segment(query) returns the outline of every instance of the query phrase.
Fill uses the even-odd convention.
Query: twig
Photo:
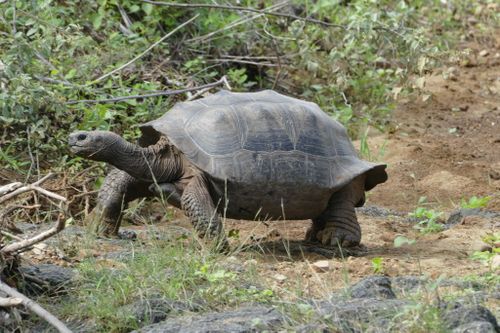
[[[258,66],[275,67],[279,66],[277,65],[272,63],[266,62],[256,62],[247,60],[230,58],[220,58],[216,59],[208,59],[207,62],[229,62],[246,64]]]
[[[3,230],[0,230],[0,234],[4,235],[5,236],[9,237],[18,241],[24,241],[24,238],[18,236]]]
[[[261,13],[248,17],[244,17],[236,20],[224,27],[215,31],[213,31],[205,35],[196,37],[194,38],[188,39],[187,42],[199,42],[207,39],[219,33],[233,28],[237,26],[256,19],[265,15],[266,14]],[[268,11],[275,10],[282,8],[288,1],[285,1],[268,7]]]
[[[60,332],[63,333],[70,333],[72,332],[66,325],[53,315],[49,312],[43,308],[37,303],[1,281],[0,282],[0,290],[12,297],[22,299],[22,304],[45,320]]]
[[[34,183],[30,184],[20,187],[13,191],[0,197],[0,204],[22,193],[29,191],[34,190],[54,199],[65,202],[67,201],[67,199],[57,194],[44,189],[39,186],[54,175],[51,173]]]
[[[304,17],[300,17],[295,15],[282,13],[272,12],[267,9],[262,10],[248,7],[236,6],[225,5],[207,4],[195,3],[197,4],[187,3],[177,3],[156,1],[146,0],[141,1],[155,5],[167,6],[171,7],[192,8],[210,8],[226,10],[237,11],[241,11],[252,12],[266,15],[282,17],[294,19],[321,25],[329,27],[334,27],[338,28],[347,29],[347,27],[343,25],[335,24],[311,18]]]
[[[224,75],[221,79],[215,82],[195,87],[182,89],[161,91],[156,93],[147,94],[141,95],[136,95],[124,96],[106,99],[96,100],[73,100],[66,102],[66,104],[89,103],[104,103],[117,102],[131,99],[148,98],[162,96],[174,95],[208,88],[223,84],[229,87],[227,79]]]
[[[22,304],[23,300],[20,298],[12,297],[8,298],[0,297],[0,307],[9,307],[16,306]]]
[[[27,248],[48,238],[49,238],[64,229],[65,225],[65,219],[60,217],[57,222],[55,226],[31,238],[22,240],[6,246],[1,249],[0,253],[9,253],[22,250],[23,248]]]
[[[193,21],[200,15],[198,14],[193,17],[187,21],[178,26],[174,29],[147,48],[147,49],[137,56],[128,62],[109,72],[96,79],[88,84],[88,85],[92,85],[106,78],[123,69],[142,57],[152,49],[159,44],[179,30]]]
[[[2,196],[7,193],[11,192],[23,186],[24,185],[20,182],[15,182],[6,185],[0,186],[0,196]]]

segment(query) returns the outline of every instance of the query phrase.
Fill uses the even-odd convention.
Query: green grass
[[[154,240],[150,245],[133,247],[129,253],[130,257],[122,260],[118,259],[98,260],[90,258],[78,265],[79,277],[74,294],[69,295],[62,306],[56,310],[60,316],[80,321],[92,320],[100,332],[124,332],[142,326],[146,323],[138,323],[127,306],[141,299],[147,299],[158,294],[168,299],[190,303],[199,303],[207,310],[223,309],[247,302],[268,302],[274,298],[273,290],[260,288],[251,272],[241,274],[224,267],[227,257],[201,251],[192,244],[185,245],[182,241],[163,242]],[[76,312],[75,305],[79,305]]]

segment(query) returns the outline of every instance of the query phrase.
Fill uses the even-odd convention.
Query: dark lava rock
[[[404,295],[416,292],[422,289],[426,285],[428,281],[422,277],[414,276],[401,276],[399,277],[395,277],[391,279],[391,284],[392,288],[396,293]]]
[[[185,302],[176,301],[160,296],[156,296],[148,299],[142,299],[129,305],[122,307],[122,311],[130,312],[133,317],[139,322],[147,322],[151,324],[157,323],[166,319],[171,313],[175,313],[189,311],[195,311],[199,310],[201,306],[197,304],[193,304]]]
[[[357,208],[356,207],[356,212],[367,216],[376,217],[400,216],[402,216],[406,215],[406,214],[399,212],[394,211],[383,207],[381,207],[374,205],[365,205],[365,206]]]
[[[388,277],[382,276],[370,276],[360,281],[351,287],[350,292],[352,298],[364,298],[387,299],[395,299],[396,297],[391,287],[391,281]]]
[[[187,333],[203,333],[230,332],[235,333],[258,332],[266,330],[272,330],[282,324],[284,319],[281,313],[274,309],[269,307],[260,306],[246,307],[231,311],[216,313],[211,313],[195,315],[191,315],[168,319],[160,323],[147,326],[133,332],[150,333],[176,333],[180,332]]]
[[[462,208],[453,212],[449,217],[445,224],[445,228],[450,228],[458,224],[462,223],[463,219],[468,216],[478,216],[486,218],[495,218],[500,217],[500,213],[492,211],[483,210],[480,208],[476,208],[472,209],[468,208]]]
[[[70,282],[75,275],[72,269],[67,268],[51,264],[38,264],[40,265],[26,266],[21,266],[20,270],[23,275],[29,275],[29,277],[25,277],[25,284],[22,291],[29,295],[39,295],[44,294],[51,295],[57,293],[63,292],[65,288]]]
[[[301,325],[295,328],[294,327],[294,332],[297,333],[327,333],[334,332],[330,329],[329,329],[327,325],[323,324],[308,323],[310,324]]]
[[[454,304],[444,304],[440,306],[443,308],[443,313],[442,317],[445,324],[448,328],[453,330],[470,326],[471,327],[488,327],[487,323],[492,326],[494,330],[493,332],[500,330],[495,317],[486,307],[478,305],[466,305],[458,303]],[[484,325],[479,325],[480,322],[485,323]],[[472,330],[471,332],[476,332]]]
[[[345,301],[337,301],[333,300],[326,302],[324,301],[316,304],[318,314],[326,321],[330,322],[341,332],[365,332],[369,327],[371,332],[383,332],[392,318],[405,306],[411,303],[407,301],[392,299],[356,299]]]
[[[488,322],[480,321],[476,321],[478,322],[471,322],[464,325],[462,325],[452,330],[452,333],[496,333],[498,332],[492,324]]]

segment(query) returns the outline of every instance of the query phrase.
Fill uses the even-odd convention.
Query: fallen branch
[[[194,20],[200,15],[198,14],[193,17],[187,21],[178,26],[174,29],[147,48],[147,49],[137,56],[128,62],[115,69],[110,72],[105,74],[91,82],[87,85],[92,85],[102,80],[123,69],[142,57],[152,49],[179,30],[190,23]]]
[[[64,217],[60,217],[57,222],[55,226],[31,238],[20,241],[7,245],[0,250],[0,253],[5,254],[15,252],[31,246],[44,240],[49,238],[63,230],[65,226],[65,221]]]
[[[159,1],[143,0],[143,2],[148,3],[153,5],[157,5],[173,7],[188,8],[211,8],[218,9],[235,11],[252,12],[271,16],[284,17],[316,24],[323,25],[323,26],[339,28],[347,30],[347,26],[332,23],[311,18],[304,17],[300,17],[295,15],[276,12],[274,12],[264,9],[257,9],[249,7],[235,6],[225,5],[193,3],[183,3],[163,2]]]
[[[174,95],[194,91],[200,90],[213,87],[218,85],[223,84],[229,89],[231,88],[226,77],[224,75],[221,79],[215,82],[195,87],[182,89],[161,91],[159,92],[149,94],[124,96],[106,99],[96,100],[74,100],[66,102],[66,104],[89,103],[112,103],[132,99],[136,99],[156,97],[163,96]]]
[[[7,193],[11,192],[21,187],[22,187],[23,184],[20,182],[14,182],[0,187],[0,196],[2,196]]]
[[[8,298],[0,297],[0,307],[9,307],[16,306],[22,304],[23,300],[19,298],[13,297]]]
[[[42,307],[37,303],[1,281],[0,282],[0,290],[4,292],[8,295],[17,299],[21,299],[23,305],[44,319],[61,333],[70,333],[72,332],[66,325],[53,315]]]
[[[47,196],[60,201],[66,202],[67,200],[66,198],[50,191],[44,189],[39,186],[43,183],[55,175],[51,173],[41,179],[31,184],[26,185],[19,187],[17,183],[10,184],[3,187],[16,184],[14,185],[15,190],[7,193],[0,197],[0,204],[22,193],[29,191],[36,191],[41,193]]]

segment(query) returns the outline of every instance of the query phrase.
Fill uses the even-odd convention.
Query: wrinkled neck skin
[[[179,151],[174,146],[169,144],[168,140],[162,136],[159,141],[154,145],[146,147],[142,147],[128,142],[122,139],[118,140],[107,148],[107,156],[111,156],[107,162],[126,172],[135,178],[147,182],[171,182],[179,179],[182,175],[184,168],[184,162]]]

